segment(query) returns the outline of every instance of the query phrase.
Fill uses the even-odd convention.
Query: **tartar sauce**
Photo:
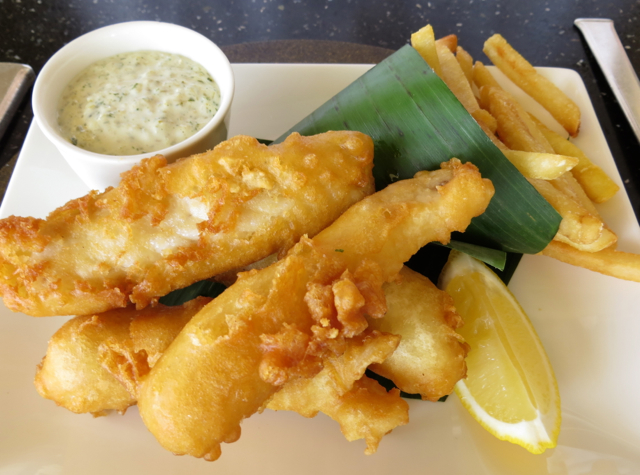
[[[181,55],[154,51],[140,51],[120,54],[93,63],[75,77],[65,88],[58,103],[58,124],[64,137],[73,144],[93,152],[111,155],[132,155],[157,151],[180,142],[195,134],[211,119],[219,107],[220,101],[219,87],[208,72],[199,64]]]

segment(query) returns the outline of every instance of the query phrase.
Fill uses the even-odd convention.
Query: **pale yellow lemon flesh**
[[[541,453],[545,450],[556,446],[561,421],[560,400],[557,384],[552,367],[540,340],[529,319],[507,287],[490,269],[480,262],[462,253],[453,250],[440,278],[440,286],[452,296],[457,310],[465,322],[463,327],[457,330],[471,347],[467,360],[468,369],[467,376],[456,385],[455,391],[471,415],[491,433],[500,439],[515,443],[534,453]]]

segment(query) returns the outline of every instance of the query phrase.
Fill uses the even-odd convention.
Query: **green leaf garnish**
[[[216,282],[207,280],[203,280],[190,285],[184,288],[175,290],[164,296],[159,299],[159,302],[164,305],[171,306],[175,306],[180,305],[199,296],[204,296],[214,298],[221,294],[226,288],[223,284]]]
[[[452,240],[445,246],[451,249],[455,249],[479,260],[499,270],[504,270],[507,259],[507,253],[503,251],[488,248],[469,243]]]
[[[484,177],[491,179],[496,189],[496,193],[485,213],[474,219],[464,235],[456,235],[455,239],[509,252],[536,253],[542,250],[556,234],[561,218],[558,214],[536,191],[491,141],[444,83],[411,46],[407,45],[370,70],[276,140],[280,142],[295,130],[303,135],[312,135],[332,130],[358,130],[371,136],[375,143],[374,173],[377,188],[381,189],[393,181],[412,177],[417,171],[438,169],[441,163],[455,156],[464,162],[470,161],[478,167]]]
[[[396,387],[396,385],[390,380],[373,372],[368,368],[365,373],[367,377],[375,380],[388,391]],[[401,391],[400,395],[404,398],[411,399],[421,399],[421,396],[418,394],[412,394]],[[442,401],[446,400],[446,395],[443,399],[439,399]]]

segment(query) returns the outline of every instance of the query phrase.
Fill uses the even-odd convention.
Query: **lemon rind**
[[[455,385],[455,392],[463,405],[476,421],[480,423],[486,430],[500,440],[507,441],[519,445],[534,454],[541,454],[547,449],[556,447],[561,421],[560,412],[554,403],[552,413],[543,414],[536,410],[536,418],[515,423],[508,423],[497,419],[487,413],[475,400],[463,380]],[[556,421],[550,429],[542,420],[552,420]]]

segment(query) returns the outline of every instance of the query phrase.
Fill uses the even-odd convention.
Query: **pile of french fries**
[[[470,54],[457,44],[457,36],[451,35],[436,40],[432,26],[428,25],[412,35],[411,44],[445,83],[494,143],[563,218],[555,238],[541,253],[567,263],[626,280],[640,281],[640,255],[615,250],[617,236],[603,221],[594,204],[606,202],[619,190],[618,185],[599,167],[591,162],[587,155],[568,139],[546,127],[540,120],[525,110],[512,95],[501,87],[488,68],[480,61],[474,61]],[[580,111],[576,104],[554,84],[543,76],[500,35],[495,34],[485,42],[483,51],[495,66],[516,85],[542,106],[566,131],[569,136],[577,137],[580,127]]]

